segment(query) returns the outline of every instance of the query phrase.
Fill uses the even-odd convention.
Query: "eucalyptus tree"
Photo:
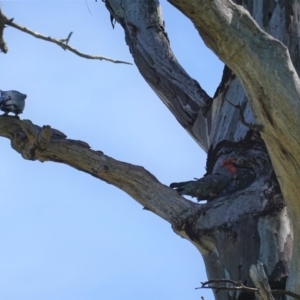
[[[12,147],[26,159],[44,161],[62,162],[90,174],[123,190],[149,210],[170,223],[175,233],[190,241],[202,253],[209,281],[224,279],[240,283],[240,287],[248,286],[260,288],[256,295],[245,289],[222,290],[215,294],[215,299],[267,299],[271,297],[268,289],[300,293],[299,269],[300,265],[299,217],[300,171],[300,96],[299,65],[300,5],[297,1],[267,0],[257,1],[239,0],[235,3],[229,0],[208,0],[194,1],[168,0],[188,18],[189,18],[205,43],[225,64],[224,72],[214,96],[210,97],[197,81],[190,77],[173,54],[165,26],[159,1],[106,0],[105,5],[110,14],[112,25],[119,24],[123,27],[127,45],[142,76],[183,127],[207,154],[207,175],[216,173],[226,160],[233,159],[242,162],[242,167],[256,175],[243,186],[245,178],[238,172],[223,191],[205,203],[199,203],[186,199],[169,187],[159,182],[155,177],[142,167],[118,161],[98,151],[92,151],[86,143],[67,139],[63,133],[48,126],[40,127],[28,121],[2,117],[0,123],[0,133],[11,140]],[[268,284],[258,277],[259,267],[254,265],[261,261],[268,279]],[[200,52],[193,60],[205,60]],[[286,295],[276,294],[275,299],[285,299]],[[224,283],[212,283],[212,287],[220,287]]]

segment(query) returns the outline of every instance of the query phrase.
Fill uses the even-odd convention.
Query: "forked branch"
[[[2,13],[0,9],[0,50],[5,53],[7,52],[7,48],[3,40],[3,30],[4,26],[1,26],[1,24],[10,26],[35,37],[36,38],[40,39],[56,44],[65,50],[68,50],[79,56],[87,59],[102,60],[108,61],[114,63],[119,63],[132,65],[132,63],[127,62],[119,60],[115,60],[104,56],[95,55],[91,55],[83,53],[74,48],[69,45],[68,44],[70,39],[73,32],[70,32],[66,39],[56,39],[49,36],[46,36],[33,31],[29,29],[14,22],[14,19],[9,19],[4,15]]]

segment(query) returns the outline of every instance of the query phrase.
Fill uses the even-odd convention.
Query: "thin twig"
[[[62,39],[60,40],[53,38],[49,36],[47,37],[43,35],[33,31],[25,27],[19,25],[13,22],[13,19],[9,19],[11,20],[7,20],[6,25],[13,27],[17,29],[33,36],[36,38],[44,40],[50,42],[54,43],[61,47],[65,50],[68,50],[74,53],[79,56],[87,59],[91,59],[104,60],[109,61],[115,63],[119,63],[132,65],[133,64],[128,62],[117,60],[116,60],[102,56],[94,56],[86,54],[80,52],[76,49],[68,45],[69,40],[72,34],[72,31],[66,39]]]
[[[86,5],[89,12],[91,16],[92,14],[90,10],[88,5],[87,0],[85,0]]]
[[[216,293],[221,290],[239,290],[251,292],[253,293],[253,292],[257,291],[257,288],[251,288],[244,285],[240,282],[233,281],[233,280],[222,279],[219,279],[215,280],[210,280],[206,282],[201,282],[202,286],[195,289],[209,288],[207,289],[216,289]],[[212,283],[228,283],[233,285],[235,286],[211,286]]]
[[[238,286],[247,287],[243,285],[242,282],[238,282],[230,279],[217,279],[215,280],[210,280],[206,282],[201,282],[202,285],[207,285],[213,283],[220,283],[220,282],[224,283],[228,283],[232,284],[236,286]]]
[[[242,282],[238,282],[233,280],[225,279],[218,279],[214,280],[210,280],[205,282],[201,282],[201,287],[194,288],[197,289],[215,289],[216,293],[220,290],[236,290],[248,292],[253,293],[257,292],[258,290],[257,288],[253,288],[245,286]],[[296,299],[300,299],[300,295],[292,292],[291,291],[281,290],[271,290],[272,295],[273,294],[284,295],[290,296]],[[228,283],[232,285],[234,286],[214,286],[210,285],[215,283]]]
[[[240,105],[236,105],[231,102],[227,99],[225,97],[225,99],[230,105],[239,110],[240,118],[241,123],[247,127],[253,130],[254,131],[262,131],[263,127],[263,125],[259,124],[253,124],[249,123],[245,120],[242,107]]]
[[[64,39],[58,40],[61,42],[67,45],[68,44],[71,37],[73,33],[72,31],[71,31],[66,39]],[[67,48],[63,47],[64,50],[67,50],[65,49]]]

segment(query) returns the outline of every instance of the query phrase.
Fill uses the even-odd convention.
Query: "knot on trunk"
[[[41,155],[48,145],[50,141],[52,133],[52,130],[50,126],[46,125],[40,128],[32,124],[31,120],[25,120],[20,124],[21,128],[16,131],[11,141],[12,148],[21,154],[24,159],[31,160],[37,160],[43,161]]]

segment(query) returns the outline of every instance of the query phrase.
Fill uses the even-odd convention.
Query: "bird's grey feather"
[[[233,174],[226,168],[222,166],[219,168],[218,172],[205,176],[197,180],[184,182],[172,183],[169,187],[174,188],[181,194],[188,195],[193,197],[197,197],[198,200],[208,200],[217,196],[226,188],[233,177]]]
[[[27,96],[28,95],[26,95],[14,90],[8,91],[4,91],[0,90],[0,109],[6,113],[4,114],[8,114],[10,112],[14,113],[16,115],[21,114],[23,111],[25,107],[25,100]]]

